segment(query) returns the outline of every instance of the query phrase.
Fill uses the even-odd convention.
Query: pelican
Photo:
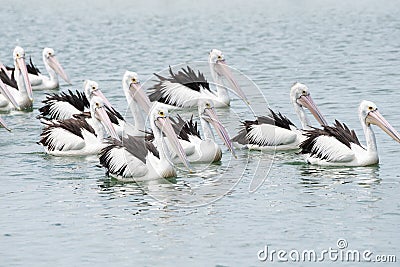
[[[225,107],[230,105],[230,98],[227,87],[224,86],[223,78],[230,84],[233,91],[248,104],[248,101],[245,95],[235,80],[229,68],[226,64],[225,59],[221,51],[216,49],[212,49],[209,55],[209,63],[212,76],[216,87],[216,91],[211,90],[209,82],[208,82],[200,71],[196,74],[194,70],[187,65],[187,69],[183,68],[175,74],[170,67],[169,69],[170,77],[168,78],[162,76],[154,73],[154,74],[159,80],[155,86],[149,89],[150,93],[149,97],[151,101],[157,101],[166,104],[179,107],[195,107],[200,98],[204,98],[211,99],[215,107]]]
[[[68,92],[62,92],[58,94],[47,94],[45,99],[41,102],[44,104],[40,109],[39,107],[40,117],[49,120],[55,119],[56,120],[63,120],[73,118],[74,115],[89,111],[90,101],[93,96],[98,96],[102,98],[107,107],[113,107],[108,100],[104,95],[99,88],[98,84],[94,81],[86,80],[84,83],[84,92],[77,91],[73,92],[69,89]],[[122,117],[118,112],[114,112],[117,117]]]
[[[145,136],[145,119],[142,110],[147,114],[149,114],[151,105],[150,101],[145,93],[143,92],[138,74],[134,72],[126,70],[123,76],[122,83],[123,90],[130,110],[134,121],[134,125],[126,122],[120,124],[120,128],[116,128],[123,136],[127,137],[128,135],[133,136]]]
[[[98,84],[94,81],[86,80],[84,83],[84,93],[77,90],[74,92],[71,91],[51,94],[47,95],[45,100],[41,102],[45,104],[39,108],[40,115],[38,117],[42,122],[54,120],[64,120],[72,118],[90,119],[91,117],[89,106],[89,102],[92,97],[97,96],[103,99],[103,101],[106,107],[106,111],[114,127],[120,136],[123,129],[126,127],[124,119],[120,113],[116,111],[108,100],[101,91]]]
[[[29,77],[33,90],[47,90],[59,88],[59,84],[58,75],[60,75],[68,84],[72,84],[71,83],[66,73],[57,59],[54,50],[47,47],[43,49],[42,56],[43,62],[46,69],[48,73],[48,77],[41,74],[38,68],[33,65],[32,60],[30,60],[30,64],[27,67],[29,73]],[[13,68],[8,68],[9,70],[13,70]]]
[[[60,121],[50,121],[46,122],[46,126],[41,133],[41,138],[38,143],[43,145],[46,153],[56,156],[82,156],[98,154],[103,147],[107,146],[103,143],[104,133],[104,129],[114,138],[119,139],[105,110],[103,98],[96,96],[91,99],[90,110],[93,121],[90,125],[86,120],[73,118]]]
[[[187,168],[191,170],[190,165],[174,131],[169,118],[168,110],[156,103],[150,113],[150,125],[155,137],[155,141],[156,145],[147,141],[143,138],[130,136],[122,138],[122,142],[114,139],[109,141],[109,145],[100,151],[100,164],[106,168],[108,175],[122,181],[138,181],[155,179],[160,178],[166,178],[176,176],[176,169],[171,161],[169,149],[165,143],[163,136],[163,132],[169,140],[172,148]]]
[[[6,84],[9,92],[17,103],[5,104],[8,99],[2,94],[0,97],[0,101],[3,105],[0,104],[0,110],[4,111],[8,111],[14,109],[13,105],[18,107],[16,108],[22,110],[32,109],[33,97],[32,88],[28,77],[28,73],[25,62],[25,53],[22,47],[16,46],[13,52],[14,64],[14,69],[10,77],[4,70],[4,68],[1,68],[0,73],[0,78],[4,84]]]
[[[193,124],[193,118],[185,122],[178,114],[177,121],[173,121],[175,131],[182,139],[181,143],[185,140],[189,142],[193,145],[193,149],[190,153],[186,152],[189,162],[206,162],[208,163],[221,161],[222,156],[222,152],[220,147],[215,141],[214,135],[211,126],[213,126],[217,133],[233,155],[235,157],[236,157],[232,143],[228,133],[221,123],[215,111],[212,100],[200,99],[198,102],[198,109],[201,126],[204,138],[201,137],[200,133],[197,129],[197,122]]]
[[[309,164],[313,164],[327,166],[367,166],[377,164],[379,160],[375,135],[371,126],[373,124],[379,127],[396,141],[400,143],[400,135],[386,120],[380,113],[376,105],[370,101],[363,100],[359,106],[359,116],[364,132],[366,139],[366,147],[360,143],[354,131],[349,129],[345,124],[342,124],[336,120],[334,126],[323,126],[323,129],[314,129],[306,132],[307,139],[301,143],[300,148],[302,149],[300,153],[305,154],[306,160]]]
[[[134,115],[137,125],[133,126],[133,125],[125,121],[124,117],[116,110],[104,95],[100,89],[97,83],[92,81],[92,82],[84,84],[84,93],[78,91],[74,92],[71,91],[51,94],[47,95],[45,100],[41,102],[45,104],[39,109],[40,114],[39,118],[46,120],[63,120],[79,116],[87,118],[91,116],[88,111],[90,99],[94,96],[98,96],[102,98],[107,108],[107,113],[113,125],[119,136],[127,135],[142,136],[144,135],[144,119],[140,120],[140,115]],[[130,75],[126,74],[123,79],[123,87],[128,99]],[[135,82],[133,86],[140,86],[140,83],[135,72]],[[143,92],[139,92],[139,94],[144,94]]]
[[[298,149],[300,143],[306,138],[303,134],[303,130],[296,128],[294,124],[286,117],[279,113],[275,113],[270,109],[271,115],[258,117],[257,120],[243,122],[243,127],[239,132],[231,141],[238,143],[238,146],[243,146],[246,148],[254,150],[276,150],[281,151]],[[311,97],[308,87],[303,84],[297,82],[291,86],[290,96],[291,102],[301,122],[302,129],[309,129],[310,122],[309,121],[304,108],[307,108],[321,125],[326,125],[327,123]]]

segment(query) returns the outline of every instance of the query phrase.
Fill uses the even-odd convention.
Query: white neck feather
[[[58,85],[59,83],[58,76],[54,70],[49,66],[47,59],[44,55],[43,57],[43,61],[46,69],[49,75],[49,80],[54,83]]]
[[[170,156],[171,154],[165,141],[163,135],[162,131],[155,125],[154,121],[151,121],[150,123],[154,136],[154,138],[157,150],[159,151],[160,157],[160,161],[163,163],[167,162],[171,162]]]
[[[204,137],[204,140],[215,140],[214,135],[211,128],[210,123],[203,119],[200,113],[200,122],[201,124]]]
[[[140,108],[138,104],[132,97],[129,92],[129,87],[128,89],[126,84],[125,82],[123,86],[124,88],[124,92],[133,118],[135,127],[138,131],[144,131],[145,129],[145,121],[142,110]]]
[[[228,91],[226,87],[225,87],[221,76],[217,73],[216,72],[214,68],[216,64],[210,63],[210,69],[213,80],[216,87],[217,95],[219,101],[227,105],[231,104],[230,103],[230,99]]]
[[[371,125],[367,125],[364,119],[360,116],[360,120],[363,128],[366,140],[367,151],[371,153],[377,153],[377,147],[375,135],[372,128],[371,129]]]
[[[310,126],[310,122],[305,112],[303,107],[302,107],[295,101],[294,100],[293,104],[295,111],[301,123],[303,131],[304,130],[311,129]]]

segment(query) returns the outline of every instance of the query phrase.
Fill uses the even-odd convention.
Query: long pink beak
[[[21,57],[16,59],[17,65],[23,77],[24,83],[28,96],[29,97],[32,102],[33,100],[33,93],[30,81],[28,75],[28,73],[25,61],[23,57]]]
[[[380,113],[378,110],[375,110],[368,113],[366,120],[367,123],[374,124],[378,126],[391,137],[396,141],[400,143],[400,135],[389,123]]]
[[[187,158],[183,148],[179,141],[170,121],[168,117],[159,117],[155,122],[157,127],[162,130],[168,139],[170,144],[171,144],[172,148],[181,160],[182,162],[189,171],[192,172],[192,169],[190,164]]]
[[[148,97],[144,92],[141,87],[140,83],[131,83],[130,85],[130,89],[129,91],[132,97],[141,107],[145,112],[147,114],[149,114],[151,106],[152,105]]]
[[[19,105],[16,100],[15,100],[13,96],[8,89],[8,88],[0,78],[0,92],[8,101],[12,103],[15,108],[19,110],[21,109]]]
[[[219,75],[223,77],[228,81],[231,86],[231,89],[244,101],[248,104],[250,103],[242,90],[234,78],[229,66],[226,64],[225,60],[219,60],[215,65],[215,69],[218,74]]]
[[[64,81],[68,83],[69,84],[71,84],[70,80],[68,76],[64,70],[61,65],[58,61],[55,56],[50,56],[48,59],[48,63],[51,68],[64,79]]]
[[[111,109],[115,109],[114,108],[112,105],[105,96],[100,89],[98,89],[94,91],[91,93],[95,96],[96,96],[100,97],[103,101],[105,105]]]
[[[0,62],[0,72],[2,70],[6,73],[8,77],[10,77],[9,73],[5,66],[3,66],[5,65]]]
[[[108,116],[107,113],[103,107],[99,107],[95,109],[96,113],[96,114],[100,120],[110,136],[115,139],[120,140],[120,139]]]
[[[0,117],[0,126],[4,127],[6,130],[11,131],[11,129],[9,129],[3,119]]]
[[[234,157],[237,158],[233,145],[233,144],[229,135],[225,128],[221,123],[214,109],[215,108],[205,108],[203,114],[202,118],[212,124],[214,128],[221,139],[231,152]]]
[[[321,124],[319,125],[328,125],[327,121],[326,120],[323,116],[321,112],[319,110],[317,106],[314,102],[310,95],[304,96],[303,94],[301,97],[297,99],[298,104],[299,104],[305,107],[310,110],[310,111],[318,122]]]

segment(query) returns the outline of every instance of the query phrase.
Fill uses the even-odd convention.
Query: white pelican
[[[91,99],[90,109],[92,120],[91,126],[85,119],[75,119],[75,118],[59,121],[47,121],[46,126],[42,131],[39,143],[43,145],[46,153],[57,156],[81,156],[98,154],[102,148],[103,148],[107,145],[103,143],[104,135],[104,127],[108,134],[117,139],[119,138],[113,127],[105,110],[103,100],[99,97],[96,96]]]
[[[384,118],[379,112],[377,107],[373,102],[364,100],[360,103],[359,110],[359,116],[364,132],[366,139],[366,147],[361,145],[354,131],[349,129],[346,125],[336,121],[335,126],[323,126],[323,129],[315,129],[307,131],[308,138],[300,144],[301,152],[299,153],[305,154],[307,163],[328,166],[365,166],[377,164],[379,161],[375,135],[372,129],[371,124],[377,125],[397,142],[400,142],[400,135]]]
[[[100,154],[100,162],[107,170],[107,174],[117,179],[124,181],[138,181],[155,179],[160,178],[166,178],[176,176],[176,170],[170,158],[170,153],[168,148],[164,141],[163,132],[169,140],[172,148],[187,168],[191,170],[190,165],[174,131],[170,121],[168,111],[163,107],[156,103],[150,113],[150,125],[155,137],[156,146],[142,138],[129,136],[123,138],[121,143],[117,140],[110,140],[108,146],[103,149]]]
[[[202,73],[197,73],[187,65],[187,69],[182,68],[182,70],[174,74],[170,66],[170,77],[168,78],[155,74],[158,77],[159,81],[155,86],[149,89],[150,93],[149,97],[151,101],[156,101],[173,106],[184,107],[192,107],[196,106],[199,99],[204,98],[211,99],[215,107],[225,107],[230,105],[230,99],[227,87],[224,86],[223,79],[225,79],[230,85],[232,90],[242,99],[248,104],[248,101],[245,95],[235,80],[229,68],[225,63],[225,59],[221,51],[214,49],[209,53],[209,63],[212,76],[216,87],[216,91],[211,90],[209,84]]]
[[[126,70],[123,76],[122,83],[123,90],[130,110],[133,118],[134,125],[126,122],[120,124],[120,128],[115,127],[123,136],[127,137],[127,135],[134,136],[145,136],[145,119],[143,115],[143,111],[147,114],[149,114],[151,104],[146,94],[143,92],[138,74],[134,72]]]
[[[42,56],[43,62],[49,76],[48,77],[41,74],[38,68],[34,66],[31,59],[29,65],[27,65],[27,69],[29,74],[29,77],[33,90],[44,90],[55,89],[59,87],[59,83],[58,76],[59,75],[69,84],[71,84],[67,74],[66,73],[57,59],[54,50],[47,47],[43,49]],[[13,70],[13,68],[8,68],[9,70]]]
[[[92,97],[97,96],[103,99],[103,101],[106,107],[106,111],[111,121],[120,137],[122,133],[122,129],[127,128],[126,124],[122,115],[115,110],[99,88],[97,82],[86,80],[84,83],[84,93],[77,90],[73,93],[70,89],[68,93],[64,92],[57,94],[56,93],[47,95],[45,100],[41,102],[45,104],[39,108],[40,115],[38,117],[43,122],[53,120],[64,120],[72,118],[89,119],[91,118],[89,103]],[[87,121],[90,123],[91,120]]]
[[[208,163],[221,161],[222,156],[222,152],[220,147],[215,141],[213,132],[210,126],[213,126],[215,130],[229,150],[230,150],[234,157],[236,157],[232,143],[228,133],[221,123],[215,111],[212,101],[205,99],[200,99],[198,102],[198,109],[201,126],[204,138],[202,138],[197,128],[197,122],[193,123],[193,118],[185,122],[178,114],[176,123],[173,119],[174,128],[175,132],[184,140],[188,141],[193,146],[193,150],[189,153],[185,151],[188,158],[189,162],[206,162]]]
[[[83,87],[85,92],[81,92],[77,90],[74,92],[68,89],[68,93],[64,92],[51,94],[47,94],[46,97],[42,102],[44,105],[39,109],[40,117],[49,120],[55,119],[56,120],[63,120],[73,118],[74,115],[89,111],[90,101],[93,96],[98,96],[102,98],[104,102],[107,107],[113,107],[104,95],[99,88],[98,84],[94,81],[86,80]],[[119,113],[115,112],[116,117],[122,117]]]
[[[11,94],[20,110],[26,110],[32,108],[33,99],[32,88],[28,77],[28,73],[25,62],[25,52],[21,47],[17,46],[13,51],[14,65],[14,69],[10,77],[1,67],[0,74],[0,79],[6,84],[10,94]],[[1,105],[0,110],[7,111],[13,109],[13,105]],[[0,95],[0,104],[5,102],[4,95]]]
[[[127,135],[140,136],[144,136],[144,120],[140,112],[135,114],[134,112],[135,126],[125,121],[124,117],[114,108],[99,88],[98,84],[94,82],[89,83],[85,82],[84,87],[84,93],[78,91],[74,92],[71,91],[51,94],[47,95],[45,100],[41,102],[45,104],[38,109],[40,113],[39,118],[47,120],[53,120],[51,119],[63,120],[79,116],[90,117],[90,113],[88,113],[89,103],[90,99],[94,96],[98,96],[102,98],[107,108],[107,113],[113,125],[119,136]],[[134,86],[141,86],[136,73],[127,72],[124,76],[122,84],[123,84],[123,88],[127,98],[130,97],[130,83]],[[135,109],[135,105],[130,105],[130,109]],[[138,94],[145,95],[140,89]],[[134,78],[134,82],[130,81]]]
[[[289,150],[298,149],[300,143],[306,138],[303,134],[303,130],[296,128],[292,122],[286,117],[279,113],[277,114],[270,109],[271,115],[258,117],[257,120],[243,122],[243,127],[239,132],[232,140],[233,141],[249,149],[258,150]],[[303,84],[297,82],[291,87],[290,96],[291,102],[301,122],[302,129],[310,129],[309,127],[310,123],[304,109],[307,108],[321,125],[327,125],[326,121],[312,99],[308,88]]]
[[[146,136],[150,140],[154,139],[154,135],[152,133],[145,129],[145,120],[143,116],[143,110],[146,117],[151,113],[151,109],[153,105],[150,101],[148,97],[143,91],[137,73],[129,71],[126,71],[124,75],[123,81],[123,85],[124,91],[130,110],[132,114],[135,126],[133,128],[128,126],[128,131],[123,129],[123,136],[131,135],[132,136]],[[194,153],[195,149],[194,145],[187,140],[179,139],[180,143],[184,150],[186,155],[190,155]],[[178,157],[175,153],[175,155],[171,155],[174,159],[178,159]],[[158,103],[157,107],[160,108],[164,104]],[[168,138],[165,138],[165,143],[169,144]],[[163,106],[167,109],[165,105]],[[179,135],[179,132],[176,133]]]

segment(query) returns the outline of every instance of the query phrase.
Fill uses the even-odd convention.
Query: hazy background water
[[[313,249],[318,251],[334,247],[339,237],[348,240],[349,249],[370,250],[377,254],[396,254],[400,245],[399,167],[400,147],[381,131],[376,130],[381,162],[379,166],[363,168],[321,168],[308,166],[295,154],[277,154],[267,180],[254,194],[249,192],[252,169],[260,159],[263,168],[268,169],[272,156],[238,151],[239,159],[231,164],[229,155],[225,154],[221,165],[214,165],[206,172],[188,176],[183,171],[173,183],[152,183],[142,186],[111,182],[97,166],[97,158],[56,158],[45,155],[37,143],[42,125],[35,119],[45,92],[35,92],[34,113],[13,112],[2,116],[13,130],[11,134],[1,130],[0,170],[2,174],[0,192],[0,266],[173,266],[261,266],[269,263],[257,261],[257,252],[267,244],[272,249]],[[53,47],[72,81],[72,87],[62,83],[61,90],[80,89],[84,78],[98,81],[103,91],[120,110],[124,111],[126,104],[121,87],[121,77],[126,69],[138,72],[144,80],[150,79],[152,74],[172,65],[206,59],[210,49],[217,48],[223,51],[230,65],[240,71],[257,84],[271,106],[298,122],[289,101],[288,92],[293,81],[300,81],[308,85],[316,102],[330,122],[337,118],[354,128],[364,142],[357,114],[358,103],[363,99],[375,100],[381,112],[395,128],[400,129],[399,93],[400,75],[400,6],[397,1],[249,1],[69,1],[1,1],[0,60],[6,64],[12,64],[12,49],[19,44],[42,70],[41,53],[44,46]],[[244,118],[252,118],[240,101],[234,99],[231,110],[218,110],[232,134],[237,127],[238,114]],[[182,200],[209,201],[222,194],[218,184],[233,185],[240,181],[225,197],[208,205],[192,208],[177,208]],[[215,184],[213,180],[226,167],[234,165],[227,176]],[[210,189],[209,194],[192,194],[202,188]],[[241,180],[239,166],[247,166]],[[169,200],[162,204],[154,196]],[[257,103],[254,94],[249,98]]]

